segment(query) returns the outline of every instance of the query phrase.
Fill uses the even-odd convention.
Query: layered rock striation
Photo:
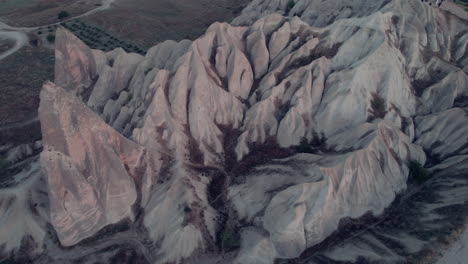
[[[41,96],[40,116],[44,149],[41,155],[41,167],[47,178],[51,222],[63,247],[85,243],[105,227],[127,221],[134,227],[142,228],[154,250],[153,263],[181,263],[196,259],[206,253],[217,254],[226,247],[226,232],[240,232],[240,251],[227,261],[237,263],[272,263],[276,259],[298,258],[305,250],[322,242],[338,228],[342,218],[359,218],[366,214],[381,215],[397,196],[406,190],[410,163],[432,166],[450,158],[458,162],[467,155],[466,120],[468,88],[467,22],[418,1],[333,1],[297,0],[293,7],[287,0],[252,2],[232,24],[218,23],[211,25],[205,34],[195,41],[164,42],[150,49],[144,57],[117,49],[107,53],[90,49],[69,32],[60,28],[57,33],[55,83],[45,83]],[[35,232],[35,239],[40,241],[40,233]]]

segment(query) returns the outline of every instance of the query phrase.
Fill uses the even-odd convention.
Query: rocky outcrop
[[[81,94],[86,88],[90,87],[97,73],[95,60],[91,49],[78,38],[63,28],[58,28],[56,33],[55,48],[55,83],[66,90],[75,92],[77,94]]]
[[[205,252],[217,250],[233,222],[242,233],[241,246],[234,263],[272,263],[275,258],[297,258],[307,249],[322,242],[339,227],[340,220],[361,217],[367,213],[378,216],[406,189],[410,162],[425,164],[427,152],[430,162],[449,159],[458,164],[458,156],[466,155],[466,139],[462,135],[465,130],[467,85],[466,22],[417,1],[332,1],[298,0],[293,7],[288,1],[254,1],[233,24],[215,23],[196,41],[164,42],[150,49],[144,57],[118,49],[106,53],[89,49],[62,28],[58,33],[57,63],[64,72],[57,71],[56,84],[49,83],[44,86],[41,96],[40,116],[44,138],[41,164],[48,179],[51,220],[62,245],[70,246],[93,236],[106,226],[127,219],[132,227],[147,235],[153,251],[151,258],[157,263],[181,263],[193,260]],[[274,12],[299,17],[284,17]]]
[[[39,111],[42,128],[44,150],[41,154],[41,163],[48,178],[51,218],[51,222],[55,228],[62,244],[66,246],[75,244],[81,240],[90,236],[106,225],[116,223],[127,217],[132,218],[133,214],[131,208],[137,198],[135,183],[140,178],[135,169],[143,152],[142,148],[123,137],[105,123],[71,93],[51,83],[46,83],[41,93],[41,105]]]
[[[41,154],[41,163],[48,178],[51,221],[63,246],[70,246],[94,235],[105,226],[117,223],[125,219],[134,220],[135,210],[141,207],[147,212],[144,222],[148,229],[150,237],[162,243],[161,253],[167,261],[177,261],[191,256],[196,249],[203,249],[206,240],[213,240],[216,214],[207,202],[206,185],[210,182],[207,177],[174,164],[169,154],[160,153],[156,147],[150,145],[146,148],[125,138],[108,125],[71,93],[51,83],[46,83],[41,94],[41,106],[39,110],[42,127],[44,150]],[[167,237],[169,231],[173,236]]]
[[[380,124],[376,130],[373,138],[367,146],[355,152],[329,159],[324,156],[304,154],[283,160],[278,160],[281,166],[270,164],[272,172],[266,168],[247,176],[246,183],[231,187],[229,196],[240,213],[240,217],[260,224],[270,233],[270,239],[275,246],[277,257],[282,258],[296,258],[307,248],[320,242],[337,229],[339,220],[346,217],[357,218],[371,211],[375,215],[381,214],[384,208],[394,199],[396,194],[402,192],[406,187],[408,172],[407,162],[412,161],[425,164],[425,155],[420,146],[412,144],[408,137],[401,132],[393,124],[385,122]],[[285,181],[282,170],[289,170],[290,181]],[[295,170],[287,169],[293,164],[299,168]],[[269,184],[263,184],[268,178]],[[264,205],[257,206],[260,201]],[[258,208],[254,212],[251,208]]]
[[[47,190],[47,183],[40,171],[40,166],[38,162],[34,161],[23,170],[12,178],[6,188],[5,183],[7,175],[2,175],[2,179],[0,193],[0,218],[2,221],[2,226],[0,229],[0,260],[4,260],[11,256],[10,258],[19,262],[27,261],[29,257],[44,253],[44,241],[46,234],[46,225],[48,218],[48,199],[46,194]]]
[[[427,152],[431,154],[432,158],[442,161],[452,156],[459,155],[464,155],[468,154],[468,109],[464,108],[452,108],[452,109],[436,113],[432,115],[417,117],[415,118],[416,132],[416,143],[424,148]],[[437,134],[437,138],[433,136]]]

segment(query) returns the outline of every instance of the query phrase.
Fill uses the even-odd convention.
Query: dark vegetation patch
[[[93,49],[99,49],[107,52],[119,47],[120,47],[129,53],[130,52],[137,53],[143,55],[146,53],[146,49],[143,48],[127,40],[124,40],[111,34],[107,31],[95,25],[93,25],[88,22],[86,23],[81,20],[77,19],[77,20],[68,21],[68,22],[61,23],[61,26],[72,32],[79,38],[88,46]]]
[[[48,34],[46,38],[49,43],[53,43],[55,42],[55,38],[56,38],[54,34]]]
[[[454,106],[455,107],[465,108],[468,107],[468,96],[458,96],[456,99],[455,97]]]
[[[251,143],[249,146],[250,152],[235,166],[231,169],[229,173],[233,174],[233,181],[237,181],[242,180],[241,178],[248,174],[248,172],[252,170],[254,166],[266,163],[273,159],[285,158],[295,153],[290,149],[284,149],[279,146],[276,141],[276,137],[268,137],[264,143]]]
[[[342,45],[342,43],[336,43],[331,46],[326,46],[318,44],[314,49],[310,50],[308,55],[298,58],[293,61],[289,62],[289,66],[284,68],[284,70],[280,72],[276,75],[277,84],[278,84],[287,77],[293,73],[299,68],[303,67],[310,64],[314,61],[322,57],[329,59],[333,58],[337,53]]]
[[[224,173],[217,171],[211,171],[210,175],[211,181],[208,187],[208,201],[210,205],[218,211],[221,212],[225,211],[224,207],[226,202],[226,193],[229,181],[229,180]]]
[[[447,72],[446,72],[440,68],[432,67],[433,68],[428,68],[426,77],[422,79],[416,79],[412,78],[411,83],[412,91],[416,96],[421,97],[425,90],[430,87],[437,83],[447,76]],[[428,48],[424,48],[426,49],[421,50],[422,58],[425,64],[430,64],[434,60],[438,60],[444,63],[450,63],[443,59],[443,55],[439,52],[437,53],[432,51]]]
[[[409,171],[408,181],[413,182],[420,184],[426,181],[430,178],[430,175],[425,168],[421,164],[416,161],[410,161],[408,165]]]
[[[286,7],[286,13],[289,13],[291,10],[295,5],[295,1],[293,0],[289,0]]]
[[[0,156],[0,173],[1,173],[5,170],[10,166],[10,164],[6,159],[6,157],[2,156]]]
[[[295,153],[313,153],[324,152],[326,148],[326,140],[327,140],[324,134],[322,133],[318,134],[320,133],[313,132],[313,135],[312,140],[308,141],[306,138],[302,138],[300,144],[300,145],[293,147]]]
[[[109,259],[109,263],[118,264],[125,264],[129,263],[138,264],[147,264],[146,258],[140,254],[137,250],[132,247],[120,247],[116,252],[114,256],[113,256]]]
[[[63,11],[63,10],[59,12],[57,16],[58,19],[61,20],[62,20],[70,16],[70,15],[67,11]]]
[[[387,113],[385,100],[376,93],[372,93],[371,106],[371,108],[367,110],[371,115],[368,121],[371,121],[375,119],[383,119]]]
[[[125,264],[129,263],[142,264],[149,264],[148,260],[144,254],[138,246],[131,243],[117,243],[97,250],[91,254],[82,256],[82,257],[73,260],[73,264],[88,264],[93,263],[106,264],[110,263],[115,264]],[[98,260],[98,258],[102,262],[93,262]]]
[[[194,164],[203,164],[204,162],[204,155],[202,151],[200,149],[198,142],[191,136],[190,129],[188,125],[184,125],[185,134],[186,134],[188,138],[188,142],[187,146],[189,150],[188,152],[189,158],[188,156],[189,161],[193,163]],[[191,100],[187,100],[188,103]]]
[[[220,232],[219,238],[219,242],[222,249],[227,252],[230,251],[240,248],[240,242],[241,240],[239,227],[232,223],[232,221],[228,221],[228,223],[224,225],[224,229]]]

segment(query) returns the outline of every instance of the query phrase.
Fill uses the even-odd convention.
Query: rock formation
[[[240,249],[226,263],[273,263],[275,259],[298,258],[308,249],[321,243],[338,229],[342,219],[357,219],[369,214],[378,217],[406,189],[412,163],[443,168],[457,169],[467,158],[468,44],[467,22],[414,0],[376,1],[337,1],[296,0],[293,7],[288,0],[254,0],[232,24],[214,23],[197,41],[168,41],[151,48],[144,57],[117,49],[107,53],[90,49],[65,29],[57,31],[56,83],[46,83],[41,94],[40,116],[44,147],[40,161],[48,186],[50,220],[62,246],[84,245],[106,227],[124,221],[130,223],[130,231],[143,233],[153,252],[145,255],[154,263],[187,263],[205,254],[217,254],[226,248],[236,232],[240,235]],[[41,240],[41,234],[31,231],[36,242]]]

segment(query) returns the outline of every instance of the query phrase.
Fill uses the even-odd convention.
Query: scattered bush
[[[371,100],[371,108],[369,111],[373,116],[373,118],[384,118],[386,114],[386,107],[385,100],[376,94],[373,94],[373,98]]]
[[[287,12],[289,12],[295,5],[295,4],[294,0],[290,0],[287,5]]]
[[[223,249],[228,251],[233,250],[240,247],[240,236],[238,232],[236,232],[235,228],[231,227],[227,225],[221,234],[221,244]]]
[[[430,178],[428,173],[426,169],[419,163],[416,161],[410,161],[408,165],[409,171],[409,180],[418,183],[422,183],[429,179]]]
[[[58,19],[59,19],[61,20],[70,16],[68,12],[66,11],[60,11],[58,14]]]
[[[51,43],[55,42],[55,35],[53,34],[48,34],[46,38],[48,42],[49,41]]]

